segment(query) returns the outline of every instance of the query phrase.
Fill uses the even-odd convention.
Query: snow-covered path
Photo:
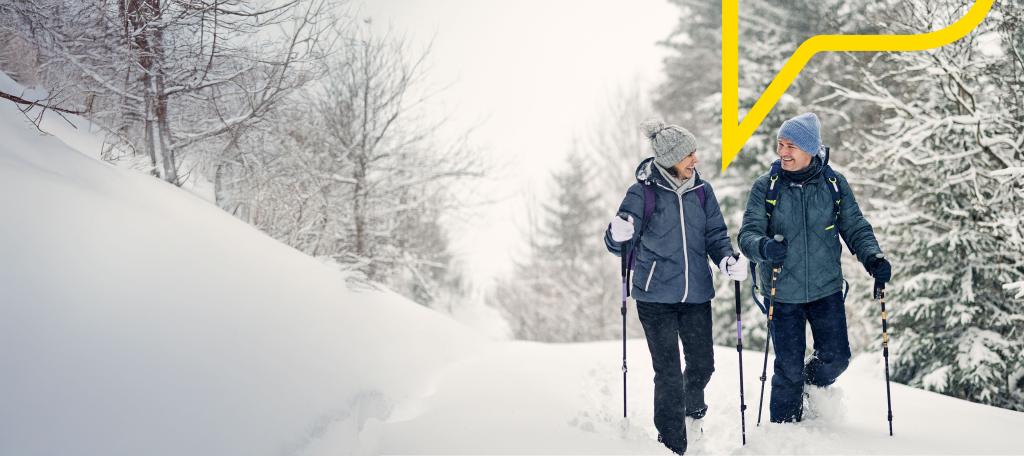
[[[412,416],[395,416],[376,424],[363,437],[384,454],[670,454],[655,441],[656,431],[652,423],[653,372],[644,340],[629,340],[629,419],[622,419],[621,342],[552,345],[521,342],[497,344],[478,355],[448,367]],[[880,356],[864,355],[856,359],[831,391],[815,395],[818,416],[797,424],[768,424],[769,380],[762,426],[756,427],[757,401],[762,354],[754,351],[744,351],[748,446],[742,448],[740,441],[737,356],[734,348],[716,347],[716,370],[706,394],[711,409],[705,421],[705,438],[691,444],[688,454],[1020,454],[1024,446],[1014,445],[1011,437],[1024,428],[1024,415],[893,384],[894,437],[887,436],[885,389]]]

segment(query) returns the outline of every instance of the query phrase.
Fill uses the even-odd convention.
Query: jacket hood
[[[642,184],[647,183],[658,185],[667,189],[673,188],[655,165],[654,167],[654,157],[649,157],[640,162],[635,171],[636,181]],[[703,182],[698,171],[695,168],[695,178],[693,188],[700,186]]]

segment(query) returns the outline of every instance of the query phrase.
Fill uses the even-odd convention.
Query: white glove
[[[616,242],[623,242],[632,239],[634,232],[633,217],[628,215],[626,220],[624,220],[618,216],[613,217],[610,228],[612,239]]]
[[[732,256],[727,256],[723,258],[719,265],[720,271],[726,275],[731,280],[743,282],[748,277],[748,267],[749,263],[747,258],[740,254],[738,259]]]

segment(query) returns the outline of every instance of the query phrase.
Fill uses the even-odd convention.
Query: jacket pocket
[[[654,261],[648,274],[644,285],[644,291],[647,292],[651,281],[655,271],[657,265],[657,261]]]

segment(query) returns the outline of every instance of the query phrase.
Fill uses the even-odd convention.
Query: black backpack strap
[[[829,166],[825,164],[824,173],[833,203],[833,223],[825,229],[826,231],[835,229],[839,219],[841,204],[841,196],[838,184],[838,177],[834,170]]]
[[[765,209],[767,217],[767,234],[769,238],[773,236],[771,227],[772,223],[771,218],[777,205],[782,186],[781,167],[781,162],[777,159],[772,165],[769,174],[769,186],[765,194]]]
[[[757,284],[758,277],[757,274],[756,261],[749,261],[749,275],[751,279],[751,296],[755,303],[764,314],[767,315],[768,311],[762,300],[757,299],[760,293],[760,289]]]

